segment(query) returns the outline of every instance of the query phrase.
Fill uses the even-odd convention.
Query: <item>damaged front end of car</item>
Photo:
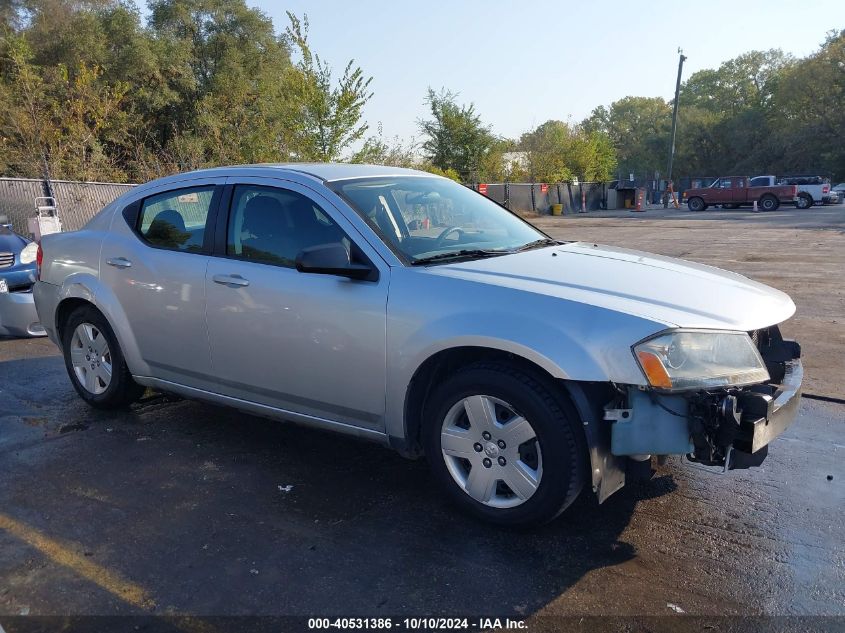
[[[723,332],[696,330],[675,330],[662,333],[637,344],[633,349],[650,386],[619,386],[617,397],[605,407],[605,420],[611,422],[611,454],[642,462],[653,456],[683,454],[690,461],[727,470],[759,466],[766,457],[769,443],[781,434],[795,418],[800,400],[803,373],[799,343],[783,339],[777,325],[750,332]]]

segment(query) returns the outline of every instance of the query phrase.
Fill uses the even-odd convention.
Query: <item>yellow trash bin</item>
[[[563,205],[561,204],[553,204],[551,205],[552,215],[558,216],[562,215],[562,211]]]

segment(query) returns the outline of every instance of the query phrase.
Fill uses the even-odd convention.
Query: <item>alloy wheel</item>
[[[457,485],[475,500],[489,507],[506,508],[519,506],[532,497],[538,488],[542,477],[542,455],[536,433],[530,422],[505,401],[486,395],[473,395],[460,400],[447,412],[441,427],[441,451],[448,470]]]
[[[81,323],[76,328],[71,339],[70,350],[71,362],[74,373],[80,385],[87,391],[95,395],[103,394],[108,388],[112,378],[112,357],[107,340],[101,331],[95,326],[89,323]]]

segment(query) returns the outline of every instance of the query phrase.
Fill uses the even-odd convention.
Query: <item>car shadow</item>
[[[123,412],[99,412],[80,404],[64,374],[60,357],[0,362],[0,379],[9,387],[3,407],[2,433],[22,440],[0,445],[0,459],[10,465],[0,475],[0,506],[17,520],[57,539],[91,549],[98,563],[143,586],[155,599],[157,613],[209,615],[305,615],[384,616],[440,614],[527,616],[557,598],[593,570],[626,562],[638,554],[623,536],[639,501],[673,491],[671,475],[621,490],[600,507],[588,489],[564,515],[546,526],[520,530],[498,528],[468,517],[447,503],[435,487],[423,460],[409,461],[380,446],[329,433],[276,422],[201,403],[153,397]],[[87,591],[68,600],[62,574],[43,574],[26,585],[32,612],[96,613],[106,606],[116,612],[138,612],[117,597]]]

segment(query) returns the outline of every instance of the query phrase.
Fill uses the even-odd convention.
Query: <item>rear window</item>
[[[190,252],[198,252],[202,251],[208,217],[215,188],[212,184],[208,186],[182,189],[151,196],[144,200],[140,213],[138,229],[143,239],[151,245],[160,248]]]

